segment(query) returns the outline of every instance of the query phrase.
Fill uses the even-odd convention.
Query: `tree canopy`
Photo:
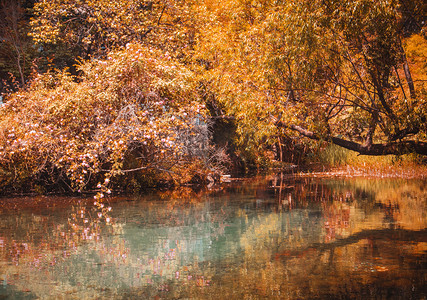
[[[254,0],[154,1],[128,0],[4,1],[1,6],[3,15],[16,6],[16,14],[0,22],[2,38],[0,63],[9,54],[16,60],[10,65],[1,64],[3,80],[10,73],[19,78],[21,89],[5,95],[6,104],[0,107],[0,169],[3,185],[43,182],[58,183],[75,190],[98,186],[105,192],[112,178],[128,178],[132,173],[149,179],[148,171],[176,178],[188,178],[182,174],[212,169],[209,163],[221,160],[206,154],[206,145],[212,142],[206,121],[228,120],[235,130],[225,145],[236,145],[242,156],[258,157],[273,149],[279,158],[290,149],[282,146],[293,143],[308,143],[300,137],[332,143],[365,155],[380,155],[414,153],[427,155],[426,119],[427,73],[426,4],[421,0],[344,0],[308,0],[296,1]],[[33,57],[31,76],[29,67]]]
[[[99,57],[118,47],[124,46],[129,42],[135,41],[151,47],[164,50],[177,55],[185,50],[192,38],[191,25],[191,15],[189,8],[192,1],[163,1],[159,0],[153,1],[127,0],[69,0],[65,1],[59,0],[52,1],[38,1],[34,7],[34,17],[31,23],[32,28],[31,35],[36,43],[43,45],[62,44],[72,48],[79,55],[83,57]]]
[[[274,141],[274,135],[290,134],[289,129],[309,138],[326,140],[351,150],[370,155],[400,154],[411,152],[427,155],[426,132],[426,65],[420,62],[426,60],[424,28],[403,42],[404,28],[402,11],[404,4],[394,1],[381,1],[354,0],[350,1],[289,1],[282,3],[275,1],[227,1],[227,5],[206,1],[202,12],[212,21],[200,34],[198,55],[212,63],[212,67],[205,75],[213,84],[218,98],[237,119],[243,139],[258,143],[263,139]]]

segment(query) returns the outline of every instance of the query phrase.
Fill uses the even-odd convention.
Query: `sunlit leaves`
[[[407,132],[413,132],[421,138],[425,133],[424,124],[425,114],[420,107],[425,106],[425,93],[418,79],[417,94],[411,90],[409,71],[414,65],[408,67],[402,46],[401,9],[399,1],[374,1],[368,0],[346,1],[288,1],[283,3],[275,1],[239,1],[232,0],[224,2],[206,1],[200,10],[208,25],[200,31],[198,49],[199,60],[209,61],[209,69],[203,74],[228,112],[236,117],[241,144],[252,149],[265,142],[274,141],[277,135],[293,135],[276,125],[299,124],[326,139],[336,134],[369,145],[374,141],[383,142],[405,137]],[[418,71],[413,75],[421,79]],[[414,110],[419,117],[414,116]]]
[[[82,190],[88,186],[95,187],[98,179],[101,185],[100,192],[108,194],[110,180],[116,176],[126,176],[134,171],[157,170],[171,174],[179,174],[181,160],[187,155],[186,142],[193,131],[195,120],[205,118],[204,108],[197,100],[191,72],[181,65],[162,53],[136,44],[128,44],[125,50],[111,52],[106,60],[96,60],[82,63],[79,67],[83,75],[77,81],[68,74],[51,72],[40,76],[33,83],[29,90],[14,94],[0,110],[1,145],[0,158],[3,172],[15,172],[16,176],[13,180],[19,181],[55,178],[71,185],[74,190]]]
[[[192,40],[191,17],[189,10],[189,3],[182,3],[178,1],[171,1],[107,0],[88,0],[84,1],[76,0],[56,0],[52,1],[41,1],[36,3],[34,9],[34,17],[31,23],[32,29],[32,35],[36,43],[47,45],[58,44],[64,44],[74,49],[75,54],[85,57],[89,55],[97,57],[105,55],[109,51],[131,42],[137,42],[178,55],[184,53]]]

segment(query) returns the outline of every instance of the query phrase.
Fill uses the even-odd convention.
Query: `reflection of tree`
[[[383,240],[390,241],[411,242],[415,243],[422,242],[427,242],[427,229],[417,231],[401,229],[374,229],[372,230],[364,230],[345,238],[339,239],[329,243],[315,243],[303,248],[291,251],[287,251],[275,254],[275,259],[282,259],[298,257],[310,252],[315,252],[322,253],[326,251],[332,251],[337,248],[357,243],[362,240],[379,241]]]
[[[3,270],[0,279],[9,285],[14,285],[25,290],[31,288],[36,295],[46,293],[46,287],[42,283],[57,282],[58,278],[53,270],[76,255],[81,247],[90,243],[100,246],[106,241],[101,237],[107,233],[117,237],[120,232],[120,226],[112,223],[107,226],[99,216],[100,209],[91,205],[92,200],[88,199],[66,198],[54,198],[45,198],[40,203],[38,198],[29,198],[6,200],[2,201],[1,220],[1,226],[5,229],[0,236],[0,260],[8,263]],[[109,247],[110,251],[120,252],[120,245],[113,243]],[[39,279],[39,272],[43,272],[44,276]],[[58,287],[57,291],[64,287],[64,283]]]
[[[344,202],[351,202],[355,200],[355,191],[349,190],[348,188],[344,190],[337,190],[321,180],[314,178],[300,176],[293,174],[286,174],[280,173],[271,177],[269,184],[269,188],[274,190],[275,195],[278,199],[279,205],[288,209],[297,208],[306,208],[313,205],[315,203],[335,201]]]
[[[4,270],[4,275],[0,279],[21,289],[29,288],[37,295],[44,295],[49,282],[56,282],[55,289],[49,292],[52,295],[75,289],[76,284],[85,288],[85,293],[73,294],[73,297],[90,297],[100,283],[107,284],[110,289],[107,293],[125,290],[131,286],[149,286],[158,289],[168,290],[170,284],[204,286],[209,284],[210,278],[206,273],[202,273],[198,264],[205,260],[204,253],[212,240],[223,235],[227,221],[226,202],[210,203],[203,197],[203,193],[196,194],[189,189],[163,193],[163,200],[121,202],[119,212],[112,209],[106,217],[106,211],[90,204],[94,200],[69,202],[62,209],[48,208],[55,203],[39,207],[29,206],[24,209],[18,209],[18,213],[5,214],[1,221],[2,227],[16,230],[6,230],[0,238],[0,260],[14,263]],[[37,275],[41,270],[47,274],[42,279],[36,280]],[[101,268],[105,271],[102,279],[92,276],[99,273]],[[19,279],[13,280],[13,274],[19,274]],[[136,214],[130,215],[122,215],[124,211]],[[110,222],[106,223],[108,217]]]
[[[324,219],[325,242],[332,241],[336,238],[349,235],[353,232],[368,229],[367,225],[371,222],[371,229],[377,224],[382,227],[395,228],[403,228],[417,230],[425,228],[425,211],[427,195],[427,190],[423,189],[426,181],[367,178],[317,178],[280,173],[270,178],[269,186],[274,192],[277,202],[278,211],[300,208],[305,209],[313,207],[320,203],[322,209],[316,212]],[[351,222],[358,224],[359,228],[352,228]],[[370,220],[362,222],[363,218],[360,213]],[[377,216],[378,211],[382,213],[381,217]],[[356,215],[355,210],[360,211]]]
[[[425,210],[427,203],[427,189],[425,189],[426,184],[426,180],[409,180],[366,178],[358,178],[356,179],[342,179],[324,180],[323,184],[329,188],[339,192],[351,191],[357,201],[358,208],[364,210],[365,214],[372,214],[372,211],[379,210],[383,213],[381,223],[386,226],[392,228],[398,225],[406,229],[419,230],[425,228]]]
[[[325,219],[324,226],[326,232],[325,241],[327,242],[335,239],[337,231],[340,231],[337,233],[342,233],[341,231],[349,228],[350,226],[350,206],[346,204],[338,203],[335,203],[327,205],[323,204],[324,210],[324,215]]]
[[[16,279],[17,288],[30,288],[37,296],[47,292],[50,282],[56,282],[55,288],[48,292],[58,294],[79,289],[71,297],[86,297],[98,298],[114,296],[126,298],[216,298],[209,295],[219,295],[236,299],[255,294],[260,297],[283,299],[301,299],[323,285],[328,285],[328,291],[338,290],[343,282],[350,286],[350,291],[359,289],[361,284],[372,282],[372,272],[384,272],[391,269],[409,273],[414,269],[405,269],[417,252],[425,256],[426,229],[415,231],[422,221],[425,229],[425,215],[416,215],[424,209],[423,187],[391,189],[390,194],[378,194],[373,190],[339,181],[340,187],[336,188],[328,181],[295,178],[284,182],[290,189],[281,195],[291,197],[291,204],[280,204],[278,194],[273,188],[265,189],[266,183],[230,186],[231,194],[226,194],[227,186],[208,198],[202,191],[183,190],[163,193],[163,198],[137,199],[123,198],[115,204],[112,198],[111,224],[107,226],[104,222],[93,222],[98,212],[81,201],[51,214],[47,208],[14,214],[5,214],[0,223],[3,228],[17,229],[5,232],[0,240],[0,256],[2,261],[11,260],[11,252],[20,266],[6,266],[8,274],[19,274],[26,279]],[[384,224],[384,208],[389,202],[393,205],[399,204],[400,212],[392,211],[402,215],[402,207],[419,219],[394,231]],[[408,203],[391,198],[393,191],[401,193],[399,197]],[[47,274],[40,280],[35,278],[41,270]],[[347,280],[350,274],[357,277],[353,288],[353,280]],[[405,259],[403,269],[399,264],[401,255]],[[92,229],[84,231],[91,223]],[[398,223],[403,218],[394,218]]]

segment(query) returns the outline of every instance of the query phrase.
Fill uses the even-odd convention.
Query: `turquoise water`
[[[425,181],[409,180],[287,178],[281,181],[280,176],[270,176],[217,187],[216,190],[195,191],[188,188],[143,196],[111,198],[100,211],[89,198],[28,198],[0,199],[0,299],[276,299],[425,299],[427,295],[425,288],[427,259],[426,212],[427,193]]]

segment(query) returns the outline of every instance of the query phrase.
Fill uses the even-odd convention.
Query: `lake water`
[[[426,299],[427,261],[427,189],[425,180],[370,179],[356,178],[352,179],[288,177],[278,175],[222,185],[211,191],[197,191],[187,188],[147,195],[111,198],[102,209],[94,206],[93,200],[85,198],[50,198],[46,197],[7,199],[0,199],[0,299],[350,299]]]

